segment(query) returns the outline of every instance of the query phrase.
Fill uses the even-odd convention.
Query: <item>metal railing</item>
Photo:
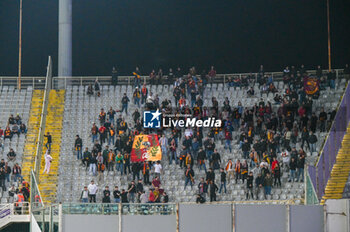
[[[32,77],[21,77],[21,88],[27,89],[25,88],[31,87],[34,89],[45,89],[46,79],[44,76],[34,76]],[[17,77],[9,76],[0,76],[0,86],[16,86],[17,88]]]
[[[19,203],[14,203],[0,204],[0,220],[1,220],[8,216],[19,215],[28,215],[30,212],[30,203],[28,202],[21,202]]]
[[[101,85],[110,85],[112,77],[110,76],[76,76],[72,77],[53,77],[51,82],[52,88],[56,89],[64,87],[65,88],[70,85],[75,86],[86,86],[90,84],[93,84],[96,79],[98,79]],[[38,77],[21,77],[22,88],[27,88],[30,86],[34,89],[45,89],[46,77]],[[226,83],[230,77],[240,77],[251,75],[257,80],[258,73],[232,73],[230,74],[217,74],[216,77],[211,81],[214,83]],[[17,77],[3,76],[2,78],[0,75],[0,85],[17,86]],[[118,76],[118,85],[128,85],[133,84],[134,76]],[[283,72],[265,72],[266,75],[273,77],[275,81],[279,81],[283,79]],[[343,74],[343,69],[335,69],[337,78]],[[141,80],[145,83],[149,83],[149,76],[141,76]],[[311,75],[316,75],[316,70],[306,70]],[[328,72],[328,70],[323,70],[324,74]],[[165,74],[164,76],[165,80],[167,77]]]
[[[53,87],[58,88],[60,80],[63,84],[65,89],[68,85],[77,86],[86,86],[94,83],[96,79],[98,80],[101,85],[111,85],[112,76],[76,76],[74,77],[53,77]],[[254,78],[257,79],[258,73],[234,73],[230,74],[217,74],[215,78],[212,81],[212,83],[226,83],[230,77],[237,77],[241,78],[244,76],[253,75]],[[133,84],[134,76],[118,76],[118,85],[128,85]],[[283,72],[265,72],[265,75],[272,76],[275,81],[279,81],[283,80]],[[142,81],[147,84],[151,81],[149,76],[141,76]],[[343,69],[335,69],[337,78],[343,73]],[[307,73],[311,75],[316,75],[316,70],[307,70]],[[328,70],[323,70],[324,73],[328,72]],[[165,74],[164,79],[167,79],[167,76]]]
[[[34,172],[36,176],[36,179],[40,182],[39,178],[40,167],[42,155],[43,144],[45,129],[47,111],[48,103],[48,99],[50,91],[50,86],[51,86],[50,82],[52,73],[52,64],[51,57],[49,57],[48,62],[46,79],[44,93],[43,101],[42,105],[41,118],[39,129],[37,144],[35,159]]]

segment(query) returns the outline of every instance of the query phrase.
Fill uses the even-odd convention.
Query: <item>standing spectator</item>
[[[87,146],[83,154],[83,157],[82,162],[84,167],[86,167],[86,171],[89,166],[89,163],[91,159],[91,151],[90,153]]]
[[[89,163],[89,170],[91,174],[95,176],[96,175],[96,171],[97,159],[96,154],[93,154],[91,157],[91,159]]]
[[[200,183],[198,185],[198,191],[200,195],[204,197],[207,192],[208,188],[208,186],[206,182],[205,183],[204,178],[201,178]]]
[[[98,177],[98,182],[100,183],[104,181],[104,173],[103,175],[105,168],[105,164],[104,166],[103,161],[99,160],[97,165]],[[101,155],[101,153],[99,153],[98,157],[103,159]]]
[[[259,197],[259,194],[263,188],[264,179],[261,174],[260,172],[259,172],[256,179],[255,178],[256,193],[256,197],[257,201]]]
[[[121,194],[118,188],[118,186],[115,186],[115,188],[113,192],[114,202],[115,203],[120,203],[120,198]]]
[[[82,143],[82,139],[78,136],[80,135],[76,135],[75,143],[74,147],[75,145],[75,150],[77,153],[77,158],[78,160],[82,159],[82,148],[83,144]]]
[[[210,197],[210,202],[216,201],[216,193],[218,189],[217,185],[212,181],[211,180],[209,185]]]
[[[108,114],[109,120],[111,123],[112,124],[114,124],[114,118],[116,113],[115,110],[114,111],[112,107],[110,107],[110,109],[107,114]]]
[[[227,165],[226,164],[226,169],[228,177],[228,179],[229,181],[234,178],[234,165],[231,158],[230,160],[229,158]]]
[[[216,76],[216,71],[214,67],[215,66],[211,66],[211,68],[208,74],[210,84],[211,83],[212,83]]]
[[[280,181],[281,172],[279,163],[277,162],[274,167],[273,171],[272,172],[274,176],[274,186],[278,186],[281,187],[281,179]]]
[[[215,171],[216,170],[220,168],[221,158],[220,154],[217,151],[217,149],[215,149],[213,154],[212,155],[212,167]]]
[[[148,96],[148,90],[145,84],[143,84],[143,86],[141,90],[141,104],[143,105],[145,103]]]
[[[99,127],[98,129],[95,123],[93,123],[93,126],[91,130],[92,140],[93,144],[96,140],[97,142],[98,136]]]
[[[149,176],[150,170],[149,163],[146,161],[144,161],[142,167],[142,172],[144,180],[144,184],[149,185],[151,184],[149,180]]]
[[[136,87],[133,94],[134,104],[138,106],[136,107],[140,107],[140,102],[141,94],[138,88],[139,87]]]
[[[201,148],[200,147],[198,154],[198,160],[199,170],[202,170],[202,166],[206,174],[207,171],[205,163],[206,155],[205,151]]]
[[[11,170],[10,165],[9,167],[7,162],[6,162],[4,167],[5,175],[6,179],[8,183],[10,182],[10,178]]]
[[[297,177],[297,182],[299,181],[299,177],[301,182],[304,182],[304,171],[305,159],[305,155],[304,153],[300,153],[299,160],[298,158],[297,165],[298,170]],[[300,177],[301,175],[301,179]]]
[[[102,203],[111,203],[110,194],[109,186],[105,186],[105,190],[103,192],[103,196]]]
[[[123,175],[123,157],[119,151],[116,157],[116,171],[120,171],[121,175]]]
[[[104,108],[101,108],[101,110],[99,114],[99,117],[100,125],[103,125],[105,123],[106,119],[106,111],[105,113]]]
[[[17,162],[14,167],[12,169],[12,173],[14,176],[14,181],[17,182],[18,178],[20,182],[21,182],[23,178],[22,177],[21,172],[21,168]]]
[[[125,112],[124,111],[124,109],[127,115],[128,113],[128,102],[130,101],[125,92],[124,95],[121,101],[122,105],[122,108],[121,113]]]
[[[263,183],[264,188],[265,192],[265,197],[266,199],[267,195],[271,195],[271,190],[273,182],[272,178],[270,174],[271,173],[267,173]]]
[[[139,163],[135,162],[133,164],[132,162],[131,170],[133,175],[133,179],[134,181],[137,177],[137,180],[140,180],[140,173],[139,175],[140,171],[140,167]]]
[[[95,204],[96,202],[96,194],[98,190],[98,188],[96,184],[95,184],[93,180],[92,180],[90,184],[88,186],[89,195],[90,203],[94,202]]]
[[[292,182],[290,181],[294,182],[295,180],[295,174],[297,166],[297,162],[293,156],[290,161],[289,167],[290,169],[290,174],[288,182]]]
[[[81,193],[80,200],[84,203],[88,203],[89,199],[89,192],[87,186],[84,186],[84,188]]]
[[[140,198],[142,193],[144,190],[143,183],[142,185],[142,181],[143,180],[139,179],[137,184],[136,185],[137,198],[138,202],[140,202]]]
[[[46,135],[43,136],[47,138],[47,143],[46,141],[45,147],[50,150],[51,150],[52,138],[51,134],[50,134],[48,131]]]
[[[311,131],[310,133],[309,140],[310,150],[311,154],[314,152],[316,152],[316,148],[317,138],[315,134]]]
[[[162,166],[160,162],[161,161],[157,161],[155,165],[154,163],[154,173],[157,178],[158,175],[159,179],[162,171]]]
[[[187,165],[187,170],[185,172],[185,184],[184,189],[185,191],[187,184],[188,186],[188,182],[190,184],[191,188],[192,189],[194,181],[194,172],[191,167],[191,165]]]
[[[138,67],[137,66],[134,72],[133,71],[134,81],[134,87],[140,87],[141,80],[140,71]]]
[[[220,184],[221,182],[220,187],[219,193],[221,193],[223,186],[224,188],[225,195],[227,191],[226,188],[226,174],[223,168],[221,168],[220,171]]]
[[[124,153],[123,157],[124,161],[124,174],[127,175],[127,170],[129,174],[131,173],[130,164],[130,154],[128,153]]]
[[[238,179],[239,179],[243,178],[241,177],[241,173],[242,163],[241,165],[240,160],[237,160],[236,164],[235,165],[235,180],[236,184],[238,183]]]
[[[121,196],[120,194],[121,198],[121,203],[128,203],[128,192],[125,191],[125,189],[122,189]]]
[[[161,145],[162,155],[167,156],[167,153],[168,141],[164,134],[163,134],[159,141],[160,147]]]
[[[246,200],[250,199],[250,195],[252,199],[254,199],[253,190],[253,181],[254,179],[253,172],[250,171],[248,176],[247,179],[247,185]]]
[[[1,167],[0,170],[0,187],[2,187],[2,191],[5,192],[6,190],[6,183],[5,185],[6,174],[4,168],[5,167]]]
[[[49,174],[51,163],[53,159],[51,155],[50,154],[50,149],[47,149],[47,150],[44,156],[45,160],[45,167],[43,171],[43,175],[45,172],[45,170],[47,174]]]
[[[320,126],[320,130],[321,132],[325,132],[326,128],[327,117],[327,113],[324,110],[324,108],[322,108],[320,113],[319,116]]]

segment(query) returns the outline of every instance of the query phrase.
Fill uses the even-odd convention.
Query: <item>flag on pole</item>
[[[158,136],[154,134],[149,134],[151,135],[136,135],[133,144],[131,154],[131,161],[133,162],[152,161],[156,161],[161,160],[162,156],[161,149],[159,143]]]

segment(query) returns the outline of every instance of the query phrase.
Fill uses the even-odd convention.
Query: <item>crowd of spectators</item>
[[[91,129],[91,135],[94,146],[90,151],[87,146],[82,154],[83,142],[77,134],[75,145],[77,157],[90,172],[103,182],[103,171],[115,171],[116,175],[131,175],[133,180],[128,187],[120,190],[116,185],[112,194],[107,185],[103,191],[103,202],[120,202],[146,202],[167,202],[169,198],[165,192],[152,183],[156,180],[161,181],[162,166],[160,162],[166,162],[184,170],[183,177],[185,181],[184,189],[194,186],[196,175],[200,172],[205,172],[206,177],[199,179],[197,201],[202,204],[209,197],[210,201],[216,201],[216,194],[226,194],[226,186],[241,183],[246,183],[246,199],[258,199],[262,193],[265,199],[271,194],[271,188],[280,187],[284,184],[281,180],[282,173],[287,172],[289,182],[303,182],[305,161],[307,156],[315,155],[317,151],[317,132],[326,132],[335,116],[336,110],[327,112],[323,109],[316,111],[313,107],[313,101],[318,98],[320,92],[327,87],[335,88],[335,71],[324,73],[318,66],[315,76],[321,83],[318,93],[311,96],[306,94],[303,88],[303,78],[310,76],[303,65],[298,68],[293,66],[283,69],[283,82],[286,87],[283,91],[277,90],[272,76],[265,74],[264,67],[260,66],[257,75],[233,76],[228,79],[228,87],[245,87],[249,97],[261,97],[260,101],[252,107],[246,107],[240,103],[232,105],[228,97],[221,103],[213,96],[210,106],[204,105],[203,96],[204,89],[216,76],[215,68],[211,66],[210,73],[202,72],[199,76],[193,66],[185,76],[178,67],[175,72],[170,68],[169,75],[164,76],[162,70],[150,73],[150,84],[174,83],[173,95],[176,108],[172,107],[171,99],[164,99],[161,103],[158,96],[150,91],[145,84],[141,85],[140,71],[137,67],[133,73],[134,81],[133,104],[138,108],[129,117],[128,112],[130,100],[126,93],[121,100],[122,109],[110,109],[106,112],[103,108],[98,116],[99,126],[94,123]],[[211,117],[222,120],[222,128],[213,127],[209,129],[195,128],[182,129],[177,127],[165,128],[155,130],[142,128],[141,106],[143,110],[160,109],[163,113],[191,115],[199,120]],[[153,133],[158,134],[163,156],[163,161],[134,163],[130,161],[130,156],[134,135]],[[81,198],[85,203],[90,196],[90,202],[95,202],[98,188],[92,181],[82,192]],[[220,144],[224,144],[225,152],[233,157],[225,161],[216,148]],[[263,93],[275,93],[273,104],[262,97]],[[232,154],[232,141],[238,145],[240,150],[239,154]],[[150,184],[149,177],[154,172],[154,178],[147,194],[143,186]],[[258,83],[260,95],[252,87]],[[94,90],[99,92],[100,88],[97,80]],[[233,131],[240,133],[237,138],[232,138]],[[88,94],[94,94],[92,85],[88,89]],[[215,175],[221,175],[218,185]],[[348,69],[344,71],[346,77]]]

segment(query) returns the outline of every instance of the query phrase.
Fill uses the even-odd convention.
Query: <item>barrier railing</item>
[[[45,129],[47,110],[48,104],[48,100],[50,89],[51,84],[50,83],[52,72],[52,64],[51,57],[49,57],[48,62],[46,79],[44,92],[44,96],[42,106],[41,119],[39,129],[36,152],[35,159],[34,172],[38,181],[40,181],[38,178],[40,169],[40,165],[41,161],[43,144]]]
[[[316,165],[308,165],[307,169],[307,173],[310,178],[310,183],[315,191],[319,200],[323,197],[326,186],[331,173],[332,168],[335,163],[337,154],[339,150],[349,122],[350,120],[350,88],[348,84],[340,101],[337,108],[337,112],[330,129],[326,137],[326,139],[319,153],[319,156]],[[307,200],[306,202],[313,202],[312,198]],[[308,190],[311,186],[307,186]]]
[[[101,85],[111,85],[112,76],[82,76],[76,77],[53,77],[53,87],[56,88],[59,86],[66,88],[68,85],[79,86],[86,86],[94,83],[96,79],[98,80]],[[238,77],[242,78],[244,76],[252,75],[256,79],[259,73],[233,73],[231,74],[217,74],[215,78],[211,81],[214,83],[226,83],[230,77]],[[118,76],[118,84],[128,85],[133,84],[134,78],[133,76]],[[265,72],[266,75],[273,77],[275,81],[279,81],[283,79],[283,72]],[[141,82],[148,84],[150,80],[149,76],[141,76]],[[335,69],[337,78],[343,73],[343,69]],[[317,71],[313,70],[306,70],[311,75],[315,75]],[[165,75],[162,81],[166,82],[167,76]],[[324,74],[329,70],[323,70]],[[59,83],[59,82],[64,83],[61,85]]]
[[[101,85],[110,85],[112,77],[110,76],[76,76],[72,77],[53,77],[51,82],[52,88],[56,89],[64,87],[65,89],[68,85],[79,86],[85,86],[91,84],[93,84],[96,79],[98,79]],[[22,77],[21,82],[22,88],[27,88],[30,86],[34,89],[44,89],[46,82],[46,77]],[[213,79],[213,83],[227,83],[229,77],[239,77],[252,75],[256,80],[258,73],[232,73],[230,74],[217,74],[215,78]],[[17,86],[17,77],[5,76],[0,77],[0,85]],[[134,76],[118,76],[118,84],[128,85],[133,84]],[[265,72],[265,74],[273,77],[275,81],[280,81],[283,77],[283,72]],[[343,74],[343,69],[335,69],[337,78]],[[142,82],[149,83],[149,76],[141,76]],[[316,70],[307,70],[308,74],[314,75],[316,74]],[[328,70],[323,70],[324,73],[328,72]],[[168,78],[165,74],[163,78]]]

